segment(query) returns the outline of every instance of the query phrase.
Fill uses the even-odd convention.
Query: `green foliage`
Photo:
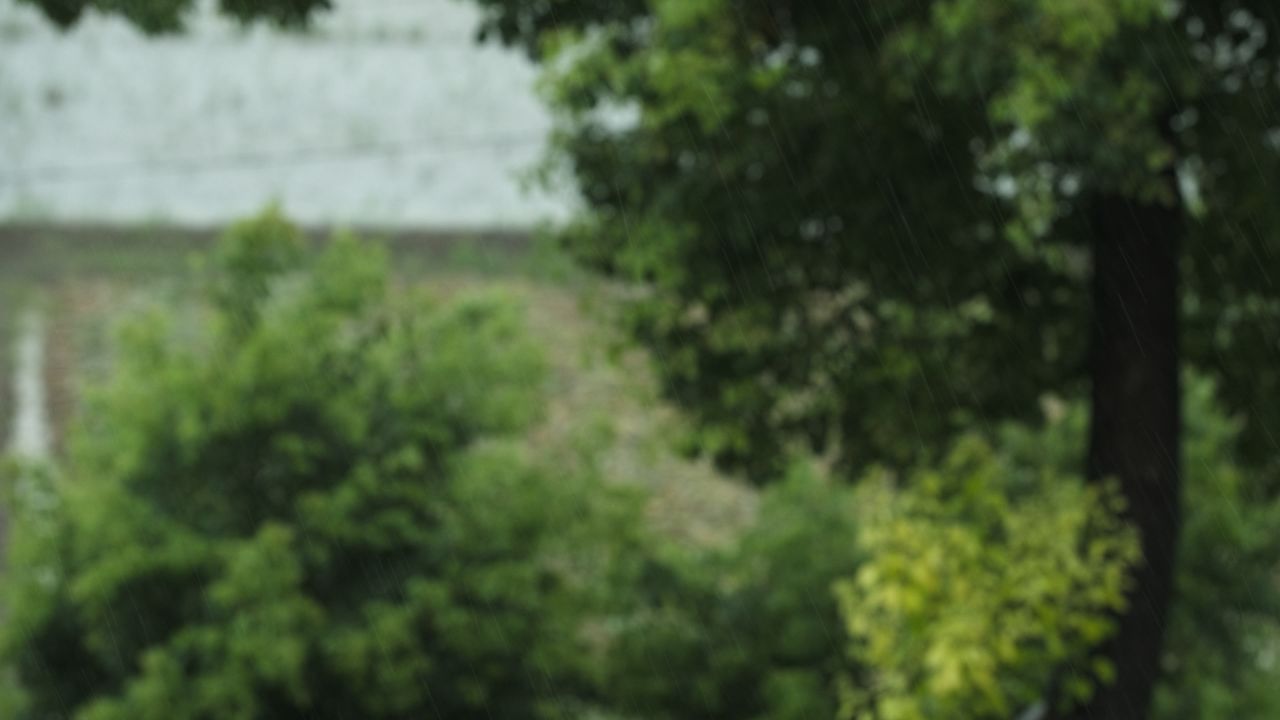
[[[1185,520],[1178,553],[1177,590],[1164,656],[1164,678],[1158,690],[1154,717],[1164,720],[1271,717],[1280,709],[1280,692],[1271,653],[1280,634],[1280,589],[1275,580],[1275,569],[1280,563],[1280,502],[1267,494],[1268,485],[1238,450],[1242,419],[1225,411],[1216,397],[1216,383],[1191,372],[1184,379],[1184,418],[1186,425],[1184,487]],[[1087,414],[1082,403],[1047,402],[1049,422],[1043,429],[1009,425],[1000,431],[999,446],[1021,463],[1045,463],[1068,472],[1080,471],[1079,449],[1086,435]]]
[[[900,488],[888,477],[865,480],[859,498],[864,511],[860,543],[868,559],[856,576],[838,585],[842,616],[853,643],[852,654],[868,670],[864,687],[851,683],[845,688],[841,717],[890,720],[1011,718],[1056,688],[1063,706],[1088,699],[1095,682],[1108,680],[1112,670],[1105,660],[1090,658],[1094,648],[1114,631],[1113,614],[1124,608],[1129,569],[1140,554],[1135,532],[1120,520],[1120,497],[1044,463],[1020,466],[976,438],[967,438],[952,450],[941,467],[917,472]]]
[[[721,551],[695,552],[658,545],[634,548],[631,605],[620,608],[609,627],[602,696],[625,717],[792,718],[837,716],[879,718],[1006,718],[1053,697],[1063,706],[1079,702],[1112,676],[1110,666],[1093,652],[1114,630],[1114,613],[1122,608],[1129,567],[1139,560],[1133,531],[1118,521],[1120,500],[1109,490],[1081,482],[1079,471],[1086,416],[1083,404],[1047,401],[1044,425],[1006,424],[988,440],[964,437],[937,466],[921,466],[896,482],[879,470],[851,488],[802,469],[763,491],[759,517],[740,541]],[[1188,380],[1188,516],[1174,622],[1167,648],[1168,676],[1160,687],[1160,718],[1266,717],[1276,697],[1265,662],[1267,643],[1276,636],[1275,585],[1268,578],[1278,559],[1276,510],[1223,481],[1242,472],[1232,464],[1232,424],[1212,402],[1212,384],[1195,376]]]
[[[855,641],[855,657],[868,674],[847,687],[848,712],[873,709],[883,716],[924,711],[924,717],[1009,717],[1009,707],[1021,710],[1054,686],[1064,699],[1075,689],[1084,694],[1106,668],[1092,664],[1080,640],[1107,632],[1108,619],[1097,614],[1112,605],[1119,559],[1131,549],[1113,543],[1123,535],[1099,533],[1112,525],[1098,512],[1113,501],[1107,494],[1081,487],[1078,480],[1088,417],[1084,403],[1048,399],[1044,425],[1008,424],[998,427],[989,445],[970,439],[957,446],[942,469],[918,471],[898,488],[870,479],[859,492],[862,556],[867,559],[856,577],[840,585],[844,614]],[[1273,716],[1280,706],[1271,654],[1280,633],[1280,588],[1273,578],[1280,559],[1280,506],[1237,451],[1241,420],[1226,413],[1215,398],[1215,384],[1200,374],[1185,378],[1185,523],[1179,550],[1177,589],[1154,717],[1170,720]],[[1080,566],[1091,546],[1113,558],[1111,564]],[[1022,638],[1008,658],[992,640],[1006,633]],[[1084,545],[1061,541],[1088,531]],[[991,702],[1001,697],[1004,710]]]
[[[848,668],[832,584],[855,571],[859,564],[852,490],[825,481],[809,468],[797,468],[782,482],[765,490],[757,519],[741,539],[730,547],[704,552],[653,544],[637,555],[636,589],[613,629],[604,688],[611,705],[629,717],[663,719],[703,718],[723,720],[829,718],[836,712],[836,682]]]
[[[541,717],[561,714],[592,691],[587,619],[601,608],[616,547],[606,539],[625,535],[635,512],[584,465],[560,462],[554,471],[509,438],[537,418],[543,366],[511,303],[499,297],[467,297],[442,306],[388,289],[382,254],[349,238],[339,238],[318,254],[300,251],[298,233],[273,213],[232,229],[209,266],[207,322],[189,328],[159,310],[132,322],[123,335],[114,377],[91,397],[65,469],[51,477],[27,479],[15,516],[0,664],[15,668],[24,697],[18,718],[73,717],[83,720],[346,717]]]
[[[702,421],[695,445],[762,482],[777,478],[790,448],[806,446],[835,458],[844,477],[855,478],[872,462],[898,468],[934,463],[958,435],[1013,420],[1029,421],[1043,392],[1078,398],[1088,378],[1090,245],[1109,209],[1148,205],[1167,219],[1158,242],[1181,243],[1182,346],[1189,364],[1214,375],[1228,410],[1241,414],[1237,487],[1223,492],[1231,507],[1269,508],[1277,497],[1274,391],[1280,388],[1273,334],[1280,307],[1269,261],[1280,249],[1280,208],[1269,190],[1280,178],[1273,106],[1280,100],[1280,27],[1273,3],[1262,0],[1079,0],[732,1],[478,0],[490,31],[545,63],[547,96],[559,114],[556,163],[574,176],[587,208],[563,234],[567,246],[590,267],[641,286],[627,319],[635,335],[652,349],[668,395]],[[1235,703],[1265,684],[1228,677],[1257,678],[1256,664],[1206,653],[1178,663],[1210,674],[1184,675],[1178,702],[1215,714],[1210,695]],[[1275,617],[1252,600],[1214,589],[1190,639],[1212,638],[1211,614],[1241,643],[1244,618]],[[1265,555],[1269,519],[1241,514],[1241,527],[1225,534],[1254,570],[1240,573],[1271,589],[1276,560]],[[1200,523],[1226,521],[1215,500],[1189,509],[1182,557],[1199,566],[1224,550]]]
[[[1165,661],[1166,679],[1157,696],[1156,717],[1166,720],[1206,720],[1230,717],[1270,717],[1280,715],[1280,695],[1274,653],[1280,638],[1280,585],[1276,581],[1276,569],[1280,564],[1280,501],[1271,496],[1238,447],[1242,428],[1241,416],[1225,414],[1215,396],[1215,385],[1202,377],[1187,383],[1186,414],[1188,441],[1185,448],[1188,510],[1179,551],[1178,591]]]
[[[1241,438],[1251,464],[1273,461],[1269,431],[1280,419],[1253,391],[1280,385],[1266,337],[1278,310],[1265,259],[1274,255],[1280,216],[1265,189],[1280,178],[1271,120],[1257,109],[1277,99],[1275,14],[1264,0],[1102,1],[1011,0],[847,1],[478,0],[489,32],[545,63],[547,95],[559,117],[557,164],[570,170],[588,208],[562,236],[586,264],[650,288],[632,307],[629,323],[655,354],[669,396],[696,413],[704,430],[697,445],[762,480],[779,476],[787,448],[796,443],[837,452],[852,473],[870,462],[906,464],[941,451],[947,438],[984,422],[1033,418],[1036,397],[1046,391],[1075,396],[1086,377],[1090,218],[1107,196],[1181,207],[1188,234],[1184,292],[1189,321],[1185,347],[1193,362],[1221,377],[1221,393],[1234,409],[1250,413]]]
[[[872,461],[895,467],[930,464],[960,433],[1031,415],[1042,392],[1078,397],[1085,379],[1091,221],[1100,208],[1149,201],[1175,209],[1187,240],[1181,265],[1186,357],[1218,378],[1225,405],[1245,421],[1227,421],[1194,389],[1188,399],[1187,521],[1160,713],[1167,718],[1266,717],[1276,712],[1263,660],[1275,640],[1275,427],[1280,426],[1273,330],[1280,310],[1269,268],[1280,234],[1280,208],[1271,191],[1280,177],[1275,137],[1277,18],[1271,0],[1000,0],[805,0],[479,0],[487,31],[546,63],[546,92],[558,114],[557,149],[586,202],[586,212],[562,234],[575,255],[594,268],[642,285],[626,320],[653,350],[666,390],[702,420],[696,444],[762,482],[779,478],[792,445],[828,452],[851,479]],[[762,579],[741,599],[698,559],[656,559],[653,620],[620,643],[622,657],[653,658],[645,671],[606,675],[640,715],[749,717],[807,705],[762,701],[775,650],[739,650],[729,607],[758,608],[775,587]],[[1041,560],[1065,566],[1079,548],[1047,544],[1030,518],[1087,524],[1102,497],[1046,506],[1063,488],[1009,501],[1008,512],[972,521],[952,503],[908,487],[886,501],[913,514],[944,520],[939,527],[909,525],[926,539],[950,533],[969,543],[1009,524],[1029,527],[1025,554],[1011,537],[997,547],[1009,567],[960,553],[947,568],[1003,597],[1015,570],[1031,573]],[[1083,441],[1083,411],[1072,405],[1051,432],[1006,428],[995,445],[1014,467],[1053,468],[1063,477],[1076,475]],[[1066,650],[1045,645],[1073,614],[1064,612],[1029,632],[1032,656],[991,693],[970,681],[947,698],[975,698],[980,713],[1027,699]],[[958,603],[956,628],[979,627],[993,605]],[[822,687],[840,661],[809,656],[820,672],[793,687]],[[74,18],[87,2],[43,1],[55,16]],[[928,607],[924,619],[945,629],[951,607]],[[901,670],[909,655],[876,658],[881,673]],[[918,702],[932,686],[913,682],[895,691]],[[269,11],[277,3],[244,3],[245,12]],[[215,517],[217,500],[195,504]],[[955,583],[935,598],[950,603]]]

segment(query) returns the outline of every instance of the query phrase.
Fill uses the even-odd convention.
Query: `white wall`
[[[17,219],[137,222],[160,220],[201,225],[225,221],[254,211],[273,198],[301,221],[437,227],[525,226],[545,217],[562,217],[571,205],[571,193],[532,196],[523,192],[519,176],[541,158],[550,117],[534,95],[535,70],[518,54],[498,47],[472,44],[476,12],[460,0],[337,0],[338,9],[307,36],[286,35],[259,27],[242,30],[202,9],[184,36],[148,40],[118,20],[91,15],[69,34],[60,34],[17,0],[0,0],[0,221]]]

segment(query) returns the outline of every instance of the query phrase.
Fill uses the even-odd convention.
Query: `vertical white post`
[[[42,317],[34,310],[29,310],[20,318],[16,345],[2,344],[0,350],[14,353],[13,395],[14,401],[12,428],[7,450],[20,461],[39,462],[47,460],[51,454],[51,429],[47,408],[44,369],[45,343],[45,327]],[[9,528],[9,507],[0,506],[0,575],[4,572],[7,562],[7,544]],[[14,478],[17,483],[13,490],[15,499],[21,498],[20,502],[28,502],[41,495],[29,476]],[[4,608],[0,606],[0,619],[3,615]]]
[[[15,350],[15,369],[13,379],[14,412],[10,450],[16,457],[26,460],[43,460],[49,457],[51,450],[51,435],[47,404],[44,371],[45,341],[44,321],[37,311],[31,310],[26,313],[19,324],[19,333]]]

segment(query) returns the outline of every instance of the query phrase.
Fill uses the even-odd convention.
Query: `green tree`
[[[1141,539],[1143,560],[1117,633],[1105,646],[1118,677],[1075,711],[1081,718],[1147,717],[1168,623],[1181,514],[1181,354],[1222,374],[1224,393],[1237,408],[1253,410],[1243,439],[1259,465],[1275,415],[1254,394],[1280,380],[1264,363],[1235,366],[1223,358],[1273,352],[1265,333],[1278,308],[1265,265],[1273,250],[1278,219],[1267,193],[1280,168],[1274,145],[1276,15],[1272,4],[1256,1],[891,0],[887,2],[678,0],[481,0],[488,31],[524,48],[548,67],[548,92],[560,115],[560,157],[589,207],[566,238],[586,262],[652,289],[633,306],[636,331],[653,349],[671,394],[705,420],[704,447],[760,478],[774,477],[789,445],[798,441],[832,453],[849,468],[936,454],[959,429],[1031,414],[1045,390],[1091,396],[1085,471],[1094,480],[1115,477]]]
[[[465,298],[440,305],[388,288],[382,254],[351,239],[337,239],[319,255],[302,251],[299,231],[270,214],[232,229],[209,263],[208,305],[181,316],[152,312],[127,326],[109,382],[92,395],[64,467],[43,482],[29,477],[11,497],[17,504],[0,639],[0,666],[15,669],[23,698],[16,718],[72,717],[82,720],[280,718],[559,717],[592,695],[592,654],[583,629],[611,583],[610,537],[626,535],[632,504],[594,482],[589,466],[561,462],[551,471],[509,438],[539,414],[542,364],[511,303],[490,297]]]

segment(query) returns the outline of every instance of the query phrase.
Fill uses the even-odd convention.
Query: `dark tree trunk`
[[[1186,220],[1179,206],[1110,196],[1099,198],[1092,209],[1093,265],[1092,405],[1087,464],[1089,479],[1115,478],[1127,502],[1129,517],[1140,533],[1143,557],[1135,571],[1135,582],[1116,637],[1102,649],[1118,671],[1114,684],[1100,688],[1091,702],[1072,716],[1094,720],[1139,720],[1148,717],[1159,668],[1173,587],[1174,559],[1180,523],[1180,395],[1178,323],[1178,249]]]

